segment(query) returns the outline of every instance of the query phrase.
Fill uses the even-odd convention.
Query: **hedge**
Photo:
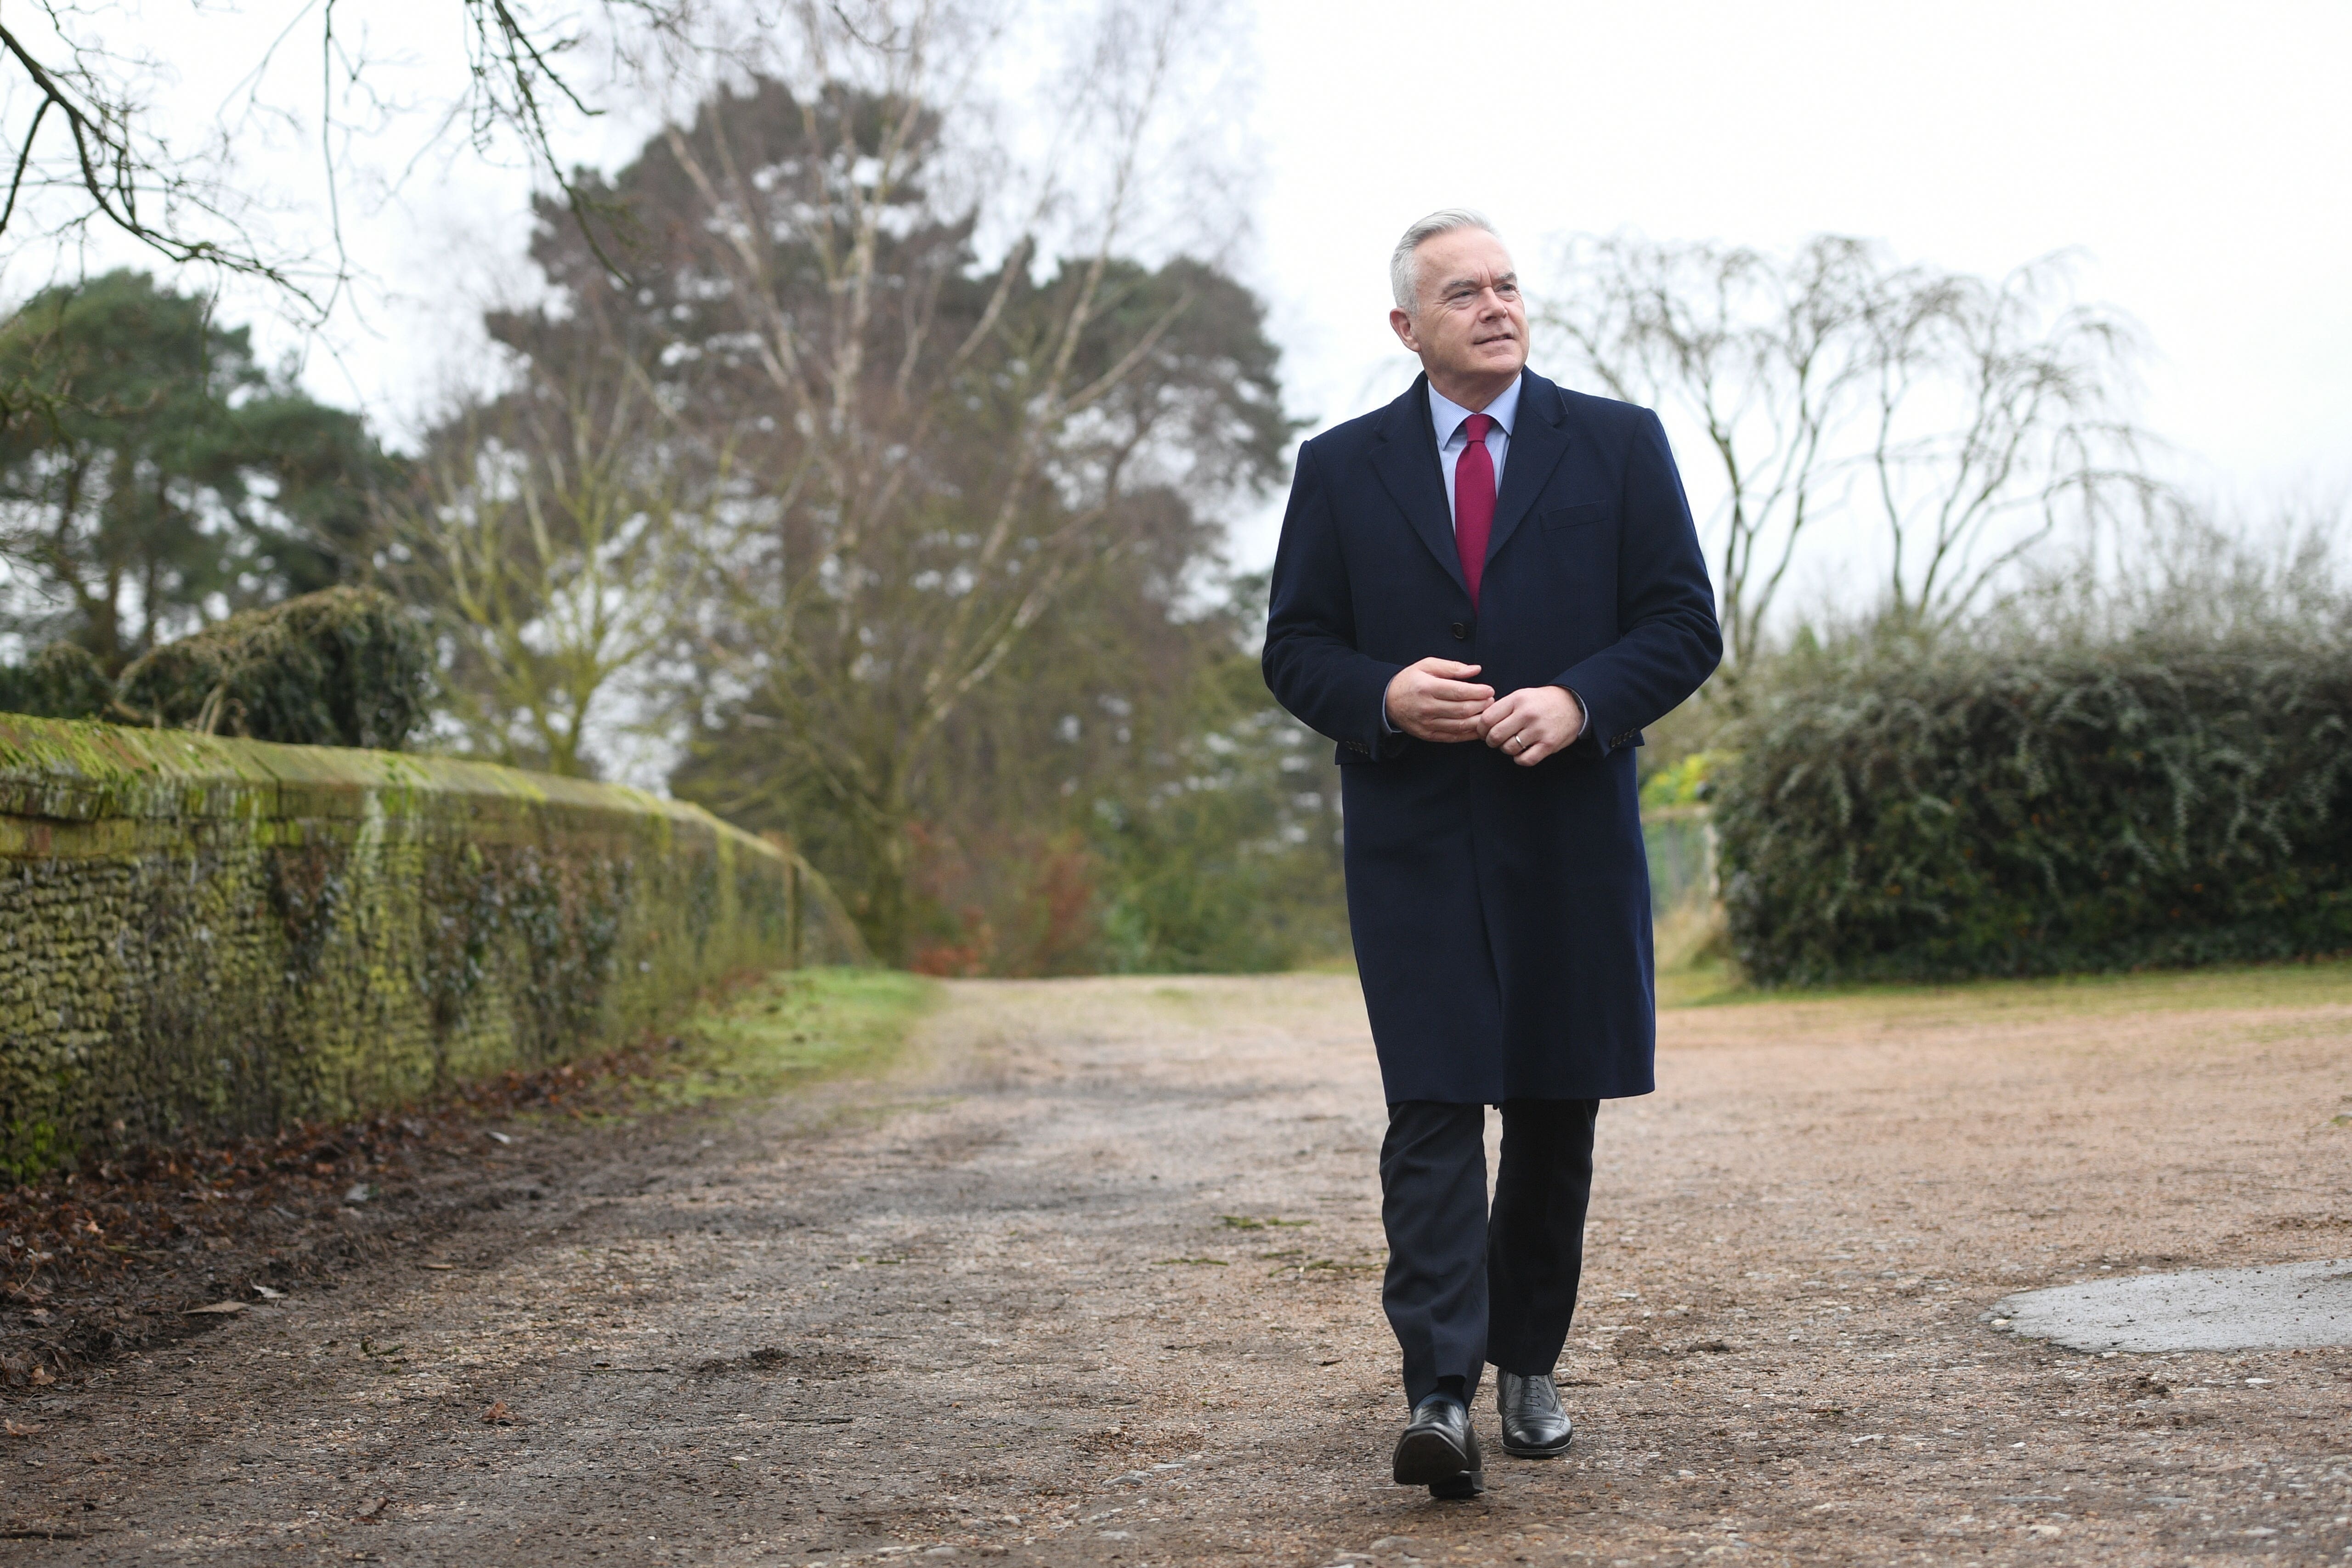
[[[47,646],[21,666],[0,666],[0,712],[45,718],[71,719],[101,718],[108,713],[113,696],[113,685],[91,654],[79,645],[62,642]]]
[[[2143,637],[2105,646],[2027,641],[1962,649],[1882,640],[1786,659],[1750,711],[1738,757],[1717,775],[1715,805],[1727,925],[1738,962],[1761,984],[2033,974],[2284,959],[2352,950],[2352,653],[2320,641],[2181,647]]]
[[[237,615],[143,656],[123,671],[114,711],[119,715],[173,728],[287,743],[398,750],[428,721],[434,690],[432,649],[425,630],[394,599],[377,590],[339,586]]]
[[[71,642],[51,644],[20,666],[0,665],[0,712],[44,718],[99,720],[287,743],[399,750],[428,721],[435,690],[433,647],[418,620],[377,589],[339,586],[238,614],[142,656],[110,681],[89,653]]]

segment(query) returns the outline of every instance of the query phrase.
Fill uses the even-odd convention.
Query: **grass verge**
[[[1873,1003],[1891,1016],[1941,1014],[1957,1010],[1985,1018],[2024,1022],[2046,1017],[2259,1007],[2326,1006],[2352,1003],[2352,959],[2328,959],[2271,964],[2053,976],[2017,980],[1982,979],[1941,983],[1877,982],[1844,986],[1763,990],[1748,987],[1729,966],[1692,965],[1658,977],[1658,1001],[1661,1008],[1740,1005],[1796,1007]]]
[[[667,1107],[767,1097],[831,1076],[880,1069],[895,1056],[916,1021],[940,995],[937,983],[923,976],[887,970],[833,968],[778,972],[698,1009],[679,1030],[675,1070],[640,1081],[639,1100]]]
[[[1671,910],[1654,923],[1655,1002],[1660,1010],[1725,1006],[1800,1007],[1842,1004],[1875,1004],[1891,1016],[1937,1016],[1956,1010],[2021,1022],[2052,1016],[2249,1007],[2317,1006],[2352,1003],[2352,957],[2251,965],[1933,983],[1876,982],[1841,986],[1762,989],[1749,985],[1728,951],[1718,911],[1696,901]],[[1354,973],[1352,961],[1343,958],[1303,968],[1300,973]]]

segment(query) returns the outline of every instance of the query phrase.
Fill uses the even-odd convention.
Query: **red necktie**
[[[1457,461],[1454,476],[1454,518],[1456,544],[1465,579],[1475,610],[1478,605],[1482,577],[1496,500],[1495,471],[1485,437],[1496,421],[1482,414],[1473,414],[1464,421],[1467,442]]]

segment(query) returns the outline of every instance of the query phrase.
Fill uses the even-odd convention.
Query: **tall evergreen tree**
[[[211,302],[126,270],[40,291],[0,322],[0,382],[19,389],[0,431],[0,625],[34,641],[58,636],[85,647],[110,674],[162,641],[236,611],[344,581],[363,563],[362,540],[372,495],[394,474],[359,416],[318,402],[256,363],[247,329],[216,323]]]
[[[1085,822],[1095,782],[1178,765],[1164,742],[1200,668],[1230,652],[1233,631],[1187,608],[1217,563],[1219,509],[1276,483],[1289,431],[1258,300],[1218,268],[1178,256],[1152,265],[1121,252],[1116,214],[1063,262],[1041,266],[1030,239],[984,261],[972,246],[992,193],[958,186],[941,121],[915,92],[827,84],[805,96],[772,79],[713,97],[595,193],[634,281],[620,285],[562,209],[545,205],[534,256],[562,299],[556,309],[493,319],[494,334],[533,363],[575,358],[571,338],[592,331],[626,358],[679,418],[660,435],[666,462],[694,468],[705,582],[681,653],[701,664],[688,762],[673,784],[739,821],[787,827],[845,890],[877,953],[910,961],[925,945],[923,853],[948,836],[999,864],[1034,861],[1038,839]],[[1053,744],[1067,720],[1081,726],[1083,744]]]

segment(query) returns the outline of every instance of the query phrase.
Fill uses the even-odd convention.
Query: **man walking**
[[[1455,1499],[1484,1489],[1483,1462],[1467,1408],[1491,1360],[1505,1451],[1531,1458],[1564,1452],[1572,1434],[1552,1378],[1576,1303],[1597,1102],[1652,1090],[1654,1024],[1650,910],[1633,756],[1642,731],[1695,691],[1721,655],[1712,588],[1664,429],[1651,411],[1569,391],[1528,370],[1525,310],[1509,254],[1483,217],[1444,210],[1409,227],[1391,258],[1392,327],[1425,372],[1401,398],[1302,446],[1275,566],[1264,669],[1270,689],[1291,713],[1339,744],[1350,926],[1391,1115],[1380,1163],[1390,1255],[1382,1301],[1400,1345],[1411,1419],[1395,1449],[1394,1479]],[[1483,1108],[1500,1106],[1504,1136],[1491,1215],[1487,1202]]]

